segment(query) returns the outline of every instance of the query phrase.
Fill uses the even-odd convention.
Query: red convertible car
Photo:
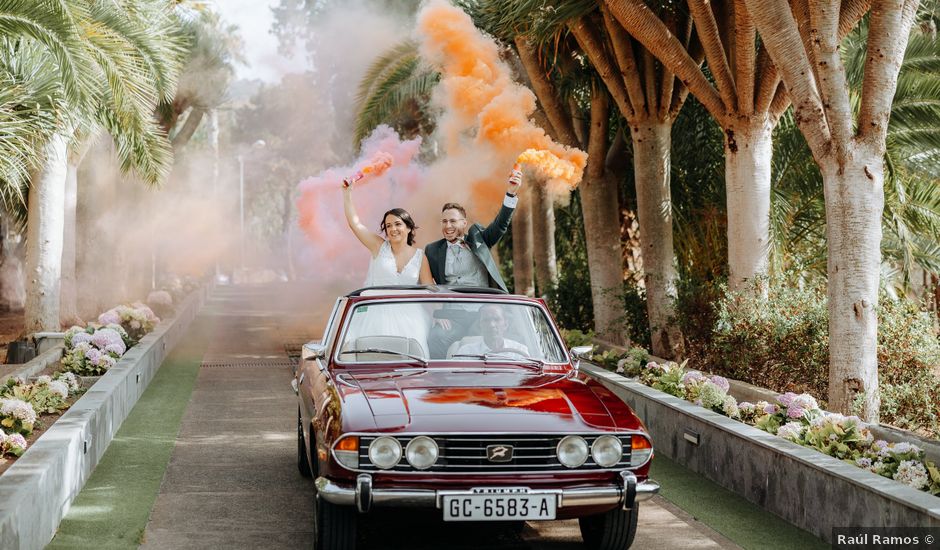
[[[354,548],[360,514],[388,507],[423,507],[440,510],[444,521],[537,521],[578,517],[585,545],[592,549],[622,549],[631,546],[637,527],[638,503],[659,492],[659,485],[647,477],[653,450],[647,431],[628,405],[595,380],[578,371],[580,356],[591,348],[566,349],[544,301],[480,288],[420,286],[363,288],[337,300],[322,341],[305,344],[293,384],[298,396],[298,463],[301,474],[315,478],[315,546],[321,549]]]

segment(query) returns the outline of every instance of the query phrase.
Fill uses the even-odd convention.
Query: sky
[[[279,0],[213,0],[212,3],[225,21],[237,26],[244,43],[243,55],[247,64],[236,66],[236,78],[260,79],[266,82],[278,82],[284,73],[299,72],[304,68],[303,55],[290,59],[286,58],[279,53],[277,39],[270,31],[274,19],[270,8]]]

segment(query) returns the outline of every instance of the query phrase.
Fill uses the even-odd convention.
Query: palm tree
[[[794,119],[802,132],[822,174],[826,210],[828,298],[830,345],[829,403],[844,413],[859,405],[864,419],[871,421],[878,419],[879,403],[877,361],[877,305],[881,265],[882,219],[885,200],[885,156],[890,114],[901,64],[919,1],[892,2],[872,0],[862,88],[857,111],[853,110],[844,62],[839,47],[839,11],[822,4],[811,4],[804,10],[793,10],[785,3],[763,0],[744,0],[770,56],[780,72],[794,106]]]
[[[46,54],[32,42],[16,38],[1,38],[0,43],[0,135],[4,136],[0,141],[0,202],[4,211],[13,217],[18,225],[24,226],[26,222],[26,184],[30,170],[37,167],[38,147],[49,139],[55,130],[55,117],[51,114],[62,108],[61,83],[57,73],[44,63]]]
[[[684,38],[666,18],[661,18],[642,0],[603,1],[602,3],[615,19],[669,69],[687,83],[691,91],[721,127],[725,135],[725,175],[729,276],[729,285],[733,290],[742,287],[746,281],[767,273],[769,257],[770,225],[772,131],[790,103],[777,70],[764,45],[757,40],[754,21],[743,0],[727,0],[720,2],[688,0],[687,5],[702,50],[683,47]],[[844,37],[858,22],[867,10],[869,0],[846,0],[837,18],[839,38]],[[698,56],[703,51],[707,60],[708,76],[700,67]],[[804,4],[796,2],[793,9],[798,9]]]
[[[586,59],[597,74],[630,130],[644,273],[653,352],[660,356],[673,357],[681,353],[682,338],[674,321],[677,275],[674,264],[670,178],[671,129],[690,90],[638,43],[634,42],[603,4],[584,0],[547,1],[543,0],[517,0],[512,2],[476,2],[484,28],[515,41],[539,100],[562,141],[575,134],[570,119],[580,113],[569,113],[564,103],[552,97],[551,70],[538,59],[564,59],[567,34],[574,38],[572,54]],[[614,320],[622,317],[621,292],[623,277],[620,259],[619,209],[613,197],[617,197],[617,181],[607,173],[605,160],[612,141],[605,135],[602,142],[595,142],[594,154],[589,157],[588,177],[582,185],[582,193],[595,316],[598,331],[616,341],[621,339],[611,335]],[[691,31],[692,20],[687,16],[666,7],[665,13],[674,29],[687,39],[683,47],[695,49],[697,43]],[[543,52],[535,48],[533,42],[547,44]],[[601,118],[591,115],[592,129]],[[592,110],[602,104],[592,99]]]
[[[174,17],[187,44],[183,69],[179,77],[179,84],[171,98],[161,102],[158,108],[158,118],[166,134],[172,137],[173,148],[177,151],[187,144],[208,112],[219,107],[225,100],[225,93],[234,75],[233,63],[238,59],[239,42],[234,27],[225,27],[218,15],[196,0],[189,0],[179,3],[174,11]],[[180,124],[181,115],[188,112],[185,121]]]
[[[940,79],[940,42],[926,34],[915,31],[911,35],[901,68],[891,110],[886,141],[885,204],[882,220],[883,239],[881,245],[888,285],[902,294],[910,289],[916,268],[932,273],[940,272],[940,190],[936,183],[940,178]],[[825,209],[822,176],[792,116],[785,115],[775,136],[774,198],[771,212],[775,270],[802,269],[823,278],[826,274]],[[862,88],[868,29],[866,20],[842,44],[853,111],[857,112]]]
[[[0,4],[0,21],[9,35],[43,48],[46,57],[38,59],[40,64],[50,64],[58,70],[61,93],[69,109],[54,111],[55,132],[43,145],[42,165],[31,176],[28,224],[26,330],[57,330],[59,326],[59,283],[63,246],[65,205],[70,143],[79,146],[99,126],[111,134],[122,169],[133,170],[145,181],[155,185],[167,174],[172,157],[168,141],[160,131],[153,114],[156,105],[173,92],[184,43],[175,30],[169,5],[159,0],[139,0],[122,4],[74,0],[62,2],[44,1],[32,3],[6,1]]]

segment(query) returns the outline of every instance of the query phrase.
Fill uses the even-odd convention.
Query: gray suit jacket
[[[478,223],[471,225],[464,240],[469,245],[474,254],[483,264],[489,274],[489,286],[507,291],[507,287],[500,274],[499,269],[490,251],[490,247],[495,246],[505,234],[509,228],[514,209],[503,205],[496,217],[489,226],[485,227]],[[439,284],[445,284],[445,267],[447,247],[447,242],[444,238],[429,244],[425,247],[425,252],[433,278]]]

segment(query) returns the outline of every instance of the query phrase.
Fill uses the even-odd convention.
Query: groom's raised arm
[[[511,173],[506,195],[503,201],[503,205],[495,218],[482,232],[482,237],[485,244],[489,247],[495,246],[505,234],[509,228],[513,214],[518,202],[518,198],[517,194],[522,183],[522,172],[514,168]]]

